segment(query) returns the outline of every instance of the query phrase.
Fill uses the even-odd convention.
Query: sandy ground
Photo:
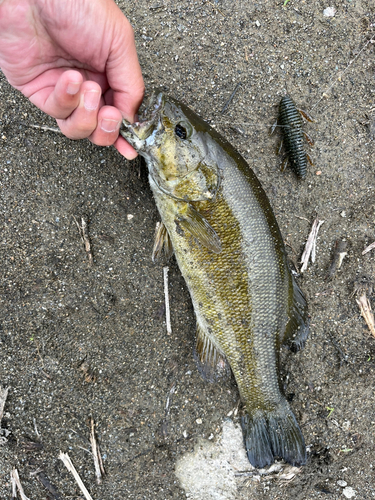
[[[375,342],[359,312],[354,293],[358,286],[365,288],[375,310],[372,293],[375,265],[375,251],[362,255],[363,249],[375,240],[374,163],[375,110],[374,60],[375,18],[373,2],[361,0],[327,2],[290,0],[284,8],[282,0],[255,2],[235,1],[137,1],[118,2],[134,27],[147,90],[160,86],[203,116],[237,147],[261,180],[277,216],[291,262],[297,266],[314,217],[324,220],[318,238],[316,260],[298,280],[308,300],[311,317],[311,334],[304,351],[292,356],[284,350],[282,375],[287,396],[300,423],[308,446],[308,464],[288,483],[275,473],[253,479],[241,458],[222,467],[216,457],[232,448],[224,443],[239,421],[237,388],[233,380],[217,386],[202,381],[193,362],[194,317],[188,292],[174,260],[168,264],[172,325],[172,335],[166,333],[162,266],[167,262],[151,263],[153,235],[158,216],[148,184],[146,168],[138,162],[129,164],[112,148],[98,148],[86,141],[72,142],[58,133],[32,126],[56,127],[53,121],[34,108],[0,76],[0,184],[1,202],[0,385],[10,388],[1,427],[10,433],[0,448],[0,498],[10,498],[10,470],[16,466],[29,499],[84,498],[58,456],[60,450],[68,452],[94,500],[185,498],[186,492],[195,499],[304,499],[375,498],[375,401],[374,390]],[[316,121],[305,128],[316,141],[306,181],[299,181],[290,169],[280,173],[281,157],[274,154],[279,138],[267,133],[277,114],[277,105],[286,90]],[[177,477],[174,469],[187,457],[198,457],[206,466],[211,455],[212,489],[197,491],[194,473],[190,485]],[[89,417],[93,417],[107,475],[102,485],[96,485],[89,441]],[[340,270],[330,279],[326,279],[335,241],[345,237],[349,251]],[[87,218],[95,263],[91,268],[74,219]],[[50,491],[39,481],[45,477],[60,492]],[[239,82],[237,91],[225,113],[221,111]],[[334,5],[335,17],[325,17],[322,11]],[[222,487],[230,475],[230,489]]]

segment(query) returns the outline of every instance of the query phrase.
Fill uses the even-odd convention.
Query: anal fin
[[[224,355],[218,351],[218,350],[200,326],[197,326],[196,343],[194,354],[194,358],[195,358],[198,370],[204,380],[211,382],[215,382],[220,378],[230,376],[230,367]]]
[[[293,295],[289,310],[289,319],[282,342],[288,345],[293,352],[297,352],[304,347],[307,338],[309,333],[309,320],[306,300],[301,290],[293,278],[292,277],[293,287]]]

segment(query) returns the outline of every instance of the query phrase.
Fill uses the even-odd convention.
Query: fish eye
[[[184,140],[191,136],[192,134],[192,127],[186,122],[179,122],[175,127],[175,133],[180,139]]]

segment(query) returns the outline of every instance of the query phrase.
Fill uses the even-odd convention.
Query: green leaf
[[[326,408],[329,412],[328,416],[326,417],[329,418],[331,416],[334,410],[334,408],[326,407]]]

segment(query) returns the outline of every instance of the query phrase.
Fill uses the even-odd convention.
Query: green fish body
[[[207,379],[212,379],[224,372],[227,361],[234,374],[245,409],[245,415],[242,420],[245,444],[249,460],[254,467],[263,467],[279,457],[294,465],[303,465],[306,460],[306,449],[301,431],[280,387],[278,362],[280,345],[286,341],[296,350],[303,346],[308,333],[307,304],[288,268],[283,240],[269,201],[257,178],[245,161],[228,142],[185,105],[159,92],[152,96],[141,120],[132,125],[124,121],[122,134],[146,160],[149,171],[149,180],[162,221],[156,253],[160,251],[162,238],[170,241],[182,274],[190,291],[197,320],[197,354],[201,370]]]

